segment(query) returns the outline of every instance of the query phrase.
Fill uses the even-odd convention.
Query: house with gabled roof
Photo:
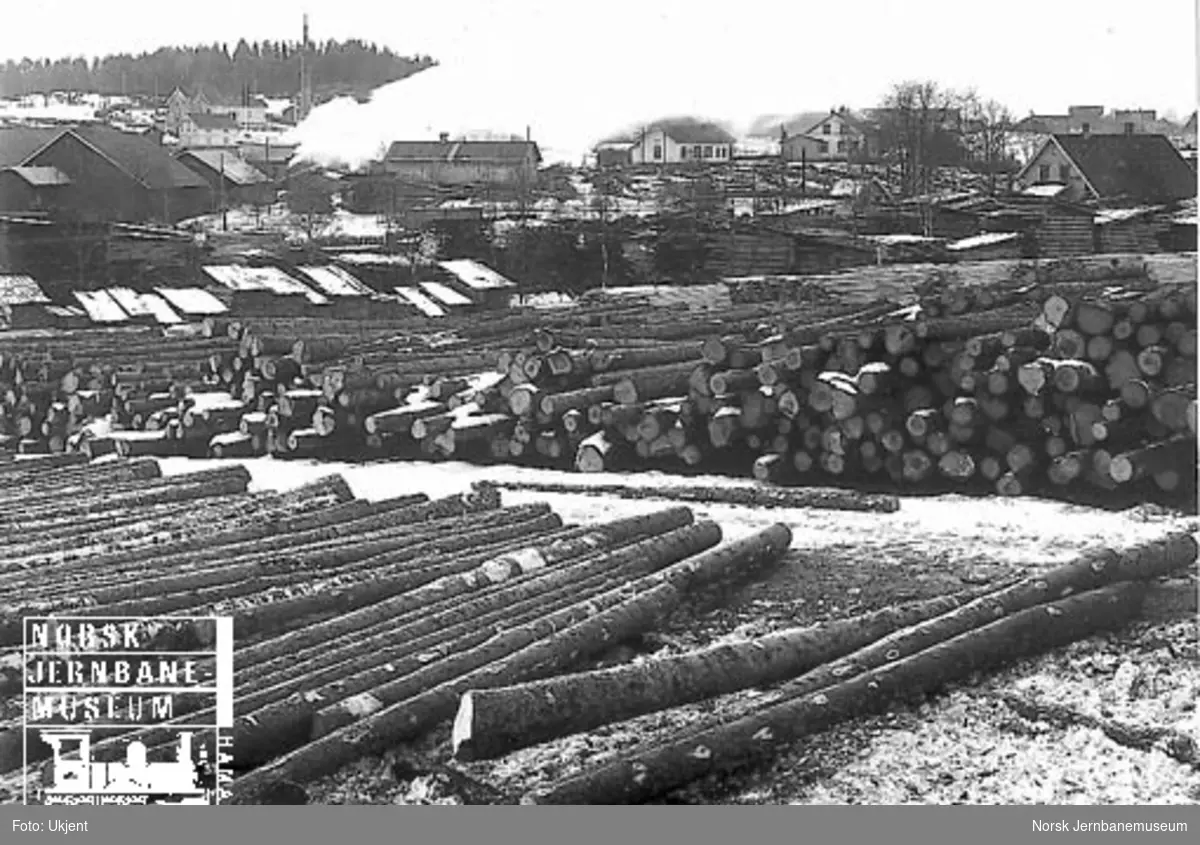
[[[242,158],[235,149],[197,149],[180,150],[176,158],[208,182],[212,190],[216,202],[224,202],[227,207],[244,204],[265,205],[273,201],[276,193],[270,178]]]
[[[870,154],[870,139],[872,135],[866,122],[846,109],[842,108],[825,112],[803,113],[781,125],[781,154],[784,159],[792,161],[809,160],[843,160],[856,158]]]
[[[716,164],[727,163],[732,160],[735,137],[717,123],[693,118],[676,118],[656,121],[625,138],[608,139],[607,144],[623,140],[632,142],[627,160],[634,165],[692,163]]]
[[[1170,203],[1195,197],[1197,193],[1196,173],[1166,136],[1137,134],[1119,135],[1050,135],[1017,175],[1015,181],[1024,190],[1036,185],[1059,184],[1066,186],[1058,198],[1071,202],[1093,202],[1111,205],[1117,204]]]
[[[40,136],[41,145],[34,150],[28,142],[15,155],[23,157],[12,166],[23,181],[44,191],[50,189],[58,191],[55,210],[84,220],[130,222],[172,222],[207,211],[211,204],[209,184],[173,158],[163,147],[141,136],[126,133],[101,125],[85,125],[54,131],[50,136]]]
[[[451,140],[446,134],[436,141],[394,141],[388,149],[383,162],[383,169],[387,174],[405,181],[444,185],[485,184],[518,186],[535,184],[542,157],[537,144],[530,140],[497,141],[493,140]]]

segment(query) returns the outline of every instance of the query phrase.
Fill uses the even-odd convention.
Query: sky
[[[745,125],[757,115],[876,105],[895,81],[926,77],[953,88],[971,88],[1010,107],[1015,114],[1060,113],[1073,103],[1190,114],[1197,100],[1196,7],[1187,0],[1014,0],[988,4],[958,0],[854,0],[823,2],[752,0],[719,3],[702,0],[455,0],[449,3],[406,3],[384,0],[209,0],[186,13],[159,0],[48,0],[22,4],[4,0],[0,59],[144,51],[168,44],[186,44],[299,38],[304,11],[314,40],[358,38],[386,45],[403,54],[429,54],[443,65],[417,88],[417,77],[387,86],[365,107],[336,102],[314,112],[310,136],[341,135],[339,142],[367,146],[399,130],[531,132],[544,146],[569,153],[627,126],[668,115],[689,114]]]

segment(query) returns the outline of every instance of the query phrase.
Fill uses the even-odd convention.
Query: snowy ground
[[[1116,634],[1099,636],[959,686],[918,706],[900,706],[885,715],[841,725],[802,744],[767,768],[699,782],[667,798],[673,803],[1194,803],[1200,801],[1200,771],[1158,750],[1139,750],[1115,742],[1086,721],[1091,716],[1130,726],[1168,729],[1188,741],[1200,744],[1200,647],[1197,626],[1197,573],[1192,570],[1155,587],[1141,619]],[[684,609],[645,648],[668,652],[700,647],[721,638],[753,636],[1000,581],[1053,566],[1092,544],[1122,545],[1181,529],[1195,531],[1197,521],[1145,507],[1117,514],[1038,500],[945,496],[903,499],[898,513],[877,514],[692,505],[698,519],[715,519],[730,540],[779,521],[794,532],[793,550],[776,572],[713,605]],[[466,490],[473,481],[597,484],[726,486],[737,483],[726,478],[595,475],[450,463],[339,464],[246,460],[256,488],[284,489],[329,472],[341,472],[358,495],[371,499],[419,491],[436,497]],[[472,777],[512,797],[653,735],[688,723],[702,713],[741,711],[756,693],[748,691],[517,752],[502,760],[461,767]],[[325,803],[453,803],[430,778],[397,778],[390,756],[358,763],[316,785],[312,799]],[[569,494],[504,491],[506,505],[545,500],[569,523],[598,521],[669,506],[671,502]],[[1064,725],[1015,712],[1003,697],[1018,692],[1070,708],[1081,723]],[[399,754],[406,760],[447,762],[445,729]],[[164,460],[169,473],[193,470],[203,461]]]

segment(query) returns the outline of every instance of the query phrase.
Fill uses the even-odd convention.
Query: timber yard
[[[59,751],[27,730],[25,617],[180,617],[153,635],[165,653],[211,645],[186,619],[230,616],[234,637],[230,804],[1196,804],[1200,799],[1200,639],[1198,635],[1196,119],[1092,106],[1018,119],[974,94],[898,84],[879,107],[768,116],[735,132],[717,119],[664,117],[597,141],[583,165],[545,160],[533,127],[503,138],[392,136],[367,162],[335,162],[289,140],[350,90],[314,91],[340,47],[310,44],[306,20],[301,44],[239,46],[226,77],[130,95],[130,72],[91,68],[108,95],[54,94],[56,64],[0,72],[0,544],[0,801],[15,802],[48,776]],[[176,696],[166,718],[91,729],[88,760],[119,762],[135,739],[155,763],[214,750],[179,738],[218,709],[201,694]],[[380,81],[440,74],[434,61],[368,51]],[[230,81],[252,64],[258,80],[300,80],[299,95],[276,98]],[[12,93],[20,74],[44,74],[46,94]],[[916,114],[904,109],[916,94],[939,103]]]

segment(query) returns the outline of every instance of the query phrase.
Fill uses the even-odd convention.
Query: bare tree
[[[963,95],[964,142],[969,156],[988,176],[990,193],[996,193],[996,175],[1008,169],[1012,162],[1008,150],[1008,140],[1015,122],[1014,117],[1008,108],[994,99],[983,99],[973,90]]]
[[[886,158],[900,165],[903,192],[909,195],[928,190],[931,172],[935,167],[959,163],[962,157],[962,120],[961,97],[952,90],[940,87],[935,81],[904,81],[894,85],[876,114],[881,145]]]

